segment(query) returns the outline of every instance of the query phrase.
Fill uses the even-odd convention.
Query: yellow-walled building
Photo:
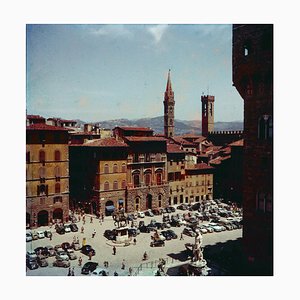
[[[30,125],[26,127],[26,223],[27,227],[33,227],[47,225],[56,221],[63,222],[68,221],[69,211],[69,162],[68,139],[68,131],[64,128],[39,123]]]

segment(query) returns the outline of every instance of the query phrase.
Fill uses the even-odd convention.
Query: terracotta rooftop
[[[118,126],[114,128],[119,128],[126,131],[149,131],[153,132],[154,131],[150,128],[146,127],[128,127]]]
[[[167,146],[167,153],[185,153],[185,151],[181,149],[181,146],[177,144],[173,143],[168,143]]]
[[[243,146],[244,144],[244,139],[240,139],[242,140],[239,140],[229,144],[229,146]]]
[[[183,138],[179,136],[176,136],[172,138],[176,143],[181,144],[184,146],[195,146],[195,144],[186,140]]]
[[[194,139],[194,143],[200,143],[204,141],[205,139],[206,141],[206,137],[202,136],[198,137],[195,141]]]
[[[125,143],[120,141],[118,141],[114,138],[112,137],[108,137],[110,138],[97,139],[88,141],[85,143],[78,146],[82,146],[99,147],[127,147],[129,146]]]
[[[45,118],[39,115],[27,115],[26,118],[29,119],[45,119]]]
[[[130,142],[148,142],[163,141],[167,141],[167,139],[163,137],[152,136],[146,137],[148,136],[142,137],[130,136],[126,137],[128,136],[124,137],[124,139],[128,140]]]
[[[79,135],[84,135],[82,136],[87,135],[101,135],[99,133],[91,132],[93,131],[85,132],[75,132],[77,131],[69,133],[71,134],[71,136],[77,135],[81,136]]]
[[[42,123],[38,123],[36,124],[32,124],[28,126],[26,126],[26,130],[39,130],[56,131],[68,131],[68,129],[61,127],[60,127],[49,125]]]

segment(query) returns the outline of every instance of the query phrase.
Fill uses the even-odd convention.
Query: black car
[[[161,230],[159,229],[164,230],[162,229],[166,228],[166,224],[164,223],[156,222],[152,225],[154,226],[158,229]]]
[[[131,237],[136,237],[138,234],[137,229],[135,228],[130,228],[128,229],[128,233],[129,237],[133,236]]]
[[[158,229],[153,225],[155,224],[149,224],[145,227],[147,227],[149,231],[148,232],[152,231],[156,231]]]
[[[166,207],[166,211],[167,213],[171,213],[172,212],[170,208],[168,207]]]
[[[56,230],[57,233],[63,235],[61,234],[65,234],[65,230],[63,226],[58,226]]]
[[[166,239],[167,240],[171,240],[172,238],[172,236],[166,231],[161,231],[161,233]]]
[[[165,242],[162,240],[153,240],[152,242],[151,240],[150,246],[153,247],[158,247],[165,246]]]
[[[172,221],[171,219],[170,225],[173,227],[180,227],[181,225],[178,219],[173,219]]]
[[[37,269],[39,267],[37,261],[37,259],[28,259],[30,258],[26,259],[26,265],[30,270]]]
[[[84,245],[86,246],[82,246],[81,251],[83,254],[88,255],[90,254],[88,253],[91,253],[93,257],[95,255],[95,251],[92,247],[91,245]]]
[[[188,209],[186,205],[184,204],[180,204],[182,205],[177,206],[177,209],[183,210],[187,210]]]
[[[138,227],[142,227],[145,226],[145,223],[142,219],[140,222],[139,220],[139,224]]]
[[[149,230],[148,226],[142,226],[140,227],[139,228],[140,232],[145,233],[149,233],[150,232],[150,228]]]
[[[43,247],[38,247],[34,249],[34,251],[36,254],[37,255],[42,255],[48,257],[50,254],[47,248]]]
[[[78,232],[78,227],[75,223],[71,223],[70,226],[72,232]]]
[[[171,206],[170,205],[169,209],[171,212],[175,212],[175,208]]]
[[[109,240],[114,240],[115,238],[115,232],[112,230],[105,230],[104,234],[103,235]]]
[[[81,270],[81,274],[85,274],[86,275],[92,272],[97,268],[98,264],[97,262],[88,262],[84,264]]]
[[[70,243],[66,242],[65,242],[61,244],[61,248],[65,251],[68,249],[71,249],[72,247]]]
[[[166,232],[170,235],[172,239],[177,239],[178,237],[176,233],[172,230],[168,229],[170,230],[166,230]]]

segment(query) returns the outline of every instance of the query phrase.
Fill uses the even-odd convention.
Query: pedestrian
[[[181,233],[180,238],[180,240],[184,240],[183,235],[183,233]]]
[[[134,245],[136,245],[136,241],[137,242],[135,237],[133,240]]]
[[[69,276],[71,276],[71,268],[69,266],[68,275]]]
[[[103,212],[101,216],[102,222],[104,222],[104,216]]]
[[[78,265],[81,266],[82,264],[82,260],[81,255],[78,260]]]
[[[73,239],[73,243],[77,242],[76,241],[76,238],[74,234]]]
[[[88,255],[89,256],[89,260],[91,260],[92,256],[92,252],[90,251]]]
[[[93,223],[93,217],[90,217],[90,223]]]
[[[101,226],[102,225],[101,218],[99,218],[99,222]]]
[[[78,217],[78,220],[80,223],[81,219],[80,214]]]
[[[71,272],[71,276],[75,276],[74,271],[74,267],[73,267]]]
[[[124,270],[125,268],[125,260],[123,258],[121,269]]]
[[[115,270],[114,275],[114,276],[118,276],[118,274]]]
[[[84,233],[84,227],[82,225],[81,229],[81,233]]]
[[[116,255],[116,248],[117,247],[113,246],[113,255]]]
[[[129,267],[129,276],[132,276],[132,271],[133,271],[131,267]]]
[[[83,225],[85,225],[85,218],[83,221]]]
[[[51,231],[49,235],[50,241],[52,241],[52,233]]]
[[[92,238],[94,238],[96,234],[95,228],[94,231],[92,234]]]

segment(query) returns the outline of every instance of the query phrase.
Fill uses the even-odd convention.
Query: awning
[[[119,204],[123,204],[124,202],[124,200],[123,199],[119,199],[118,202]]]
[[[107,211],[114,211],[115,208],[114,205],[110,205],[105,207]]]

